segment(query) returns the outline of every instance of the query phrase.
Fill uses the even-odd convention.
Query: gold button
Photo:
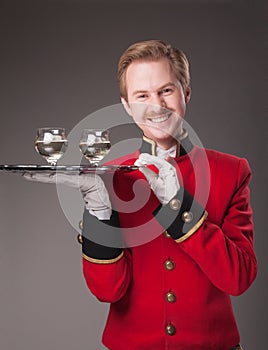
[[[171,323],[167,324],[169,325],[166,325],[165,329],[167,334],[171,336],[175,335],[176,331],[176,330],[175,326]]]
[[[164,233],[167,238],[170,238],[171,237],[166,230]]]
[[[170,303],[174,303],[176,300],[176,295],[172,292],[168,292],[166,295],[166,300]]]
[[[189,223],[193,220],[193,216],[192,212],[188,211],[190,212],[185,211],[182,215],[182,219],[185,223]]]
[[[169,204],[171,209],[176,210],[178,210],[180,208],[181,204],[180,200],[176,198],[174,198],[170,200]]]
[[[80,220],[78,225],[80,230],[84,229],[83,228],[83,222],[84,221]]]
[[[83,238],[81,234],[78,234],[77,237],[78,242],[81,244],[83,243]]]

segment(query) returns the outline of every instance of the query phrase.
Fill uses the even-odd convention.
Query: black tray
[[[63,173],[95,173],[99,174],[103,173],[119,171],[129,171],[138,170],[140,167],[133,165],[106,165],[100,166],[74,165],[59,165],[55,166],[45,165],[0,165],[0,170],[3,170],[15,173],[22,173],[29,172],[27,173],[38,172],[43,172],[54,173],[58,172]]]

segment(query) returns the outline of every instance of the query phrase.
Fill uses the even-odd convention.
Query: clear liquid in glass
[[[95,166],[106,156],[109,151],[111,147],[110,141],[109,141],[103,140],[105,141],[100,141],[96,143],[90,144],[86,142],[80,142],[79,146],[81,151],[85,158],[89,160],[91,164],[95,165]]]
[[[50,165],[56,165],[58,160],[62,157],[66,150],[68,145],[68,141],[66,140],[57,140],[48,142],[37,140],[35,142],[35,146],[36,150],[39,154],[45,158]]]

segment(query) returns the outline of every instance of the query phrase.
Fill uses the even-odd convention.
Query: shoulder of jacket
[[[216,168],[219,170],[227,170],[229,174],[233,173],[234,174],[238,173],[242,178],[247,176],[251,174],[251,171],[250,166],[246,158],[240,157],[235,155],[222,152],[214,150],[206,149],[206,153],[208,158],[208,161],[211,166],[211,167]]]
[[[237,166],[241,163],[247,163],[247,161],[245,158],[241,157],[235,155],[222,152],[214,150],[208,149],[206,149],[206,153],[209,161],[215,161],[224,163],[236,166]]]

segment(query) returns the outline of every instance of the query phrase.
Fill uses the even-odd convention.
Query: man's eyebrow
[[[167,82],[169,83],[166,83],[160,87],[155,90],[152,91],[158,91],[163,89],[169,86],[177,87],[176,83],[171,82]],[[136,90],[131,94],[134,96],[138,94],[143,94],[148,92],[151,90]]]
[[[147,90],[135,90],[132,94],[133,96],[139,94],[143,94],[149,91]]]

